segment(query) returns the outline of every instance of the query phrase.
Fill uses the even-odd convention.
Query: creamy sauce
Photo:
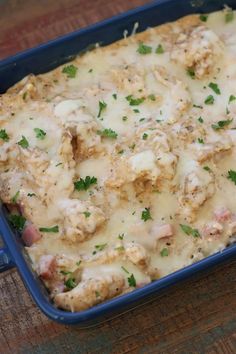
[[[226,10],[208,15],[207,21],[203,21],[196,15],[134,35],[105,48],[98,48],[47,74],[25,78],[0,98],[0,194],[3,202],[10,204],[18,203],[25,218],[34,225],[38,238],[27,250],[32,260],[34,267],[52,293],[57,306],[74,311],[83,309],[166,275],[226,247],[233,239],[236,208],[234,197],[236,189],[236,176],[229,178],[229,171],[236,171],[235,127],[236,99],[236,43],[234,11],[231,22],[225,22]],[[88,299],[86,304],[80,302],[81,295]],[[73,279],[74,285],[67,284]],[[23,233],[28,231],[26,226]]]

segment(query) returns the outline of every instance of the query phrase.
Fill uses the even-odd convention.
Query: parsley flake
[[[6,142],[9,141],[9,137],[8,134],[7,134],[5,129],[1,129],[3,130],[0,130],[0,139],[1,139]]]
[[[200,123],[203,123],[204,121],[202,117],[199,117],[198,120]]]
[[[203,22],[207,22],[208,16],[209,15],[201,14],[199,17],[199,19]]]
[[[8,219],[10,223],[11,223],[13,227],[17,229],[18,231],[22,231],[25,225],[26,221],[26,220],[23,216],[15,214],[12,214],[8,216]]]
[[[90,217],[91,213],[87,211],[83,212],[83,214],[85,215],[85,219],[86,218]]]
[[[147,132],[146,134],[145,132],[142,137],[143,140],[147,140],[148,136]]]
[[[77,74],[78,68],[72,64],[67,66],[66,66],[62,69],[62,73],[66,74],[68,78],[75,78],[76,74]]]
[[[140,44],[139,42],[139,46],[137,50],[138,53],[144,55],[152,53],[152,47],[146,45],[141,42]]]
[[[228,9],[225,15],[225,22],[228,23],[233,21],[234,17],[234,13],[232,9]]]
[[[157,54],[163,54],[164,53],[164,49],[162,45],[160,44],[159,44],[156,49],[155,52]]]
[[[117,100],[117,94],[115,93],[113,94],[112,95],[115,100]]]
[[[141,217],[142,221],[143,219],[145,223],[147,220],[152,220],[152,218],[150,212],[150,208],[145,208],[142,212]]]
[[[204,144],[204,140],[202,138],[198,138],[198,143],[203,144]]]
[[[233,119],[230,119],[226,120],[218,121],[216,124],[212,124],[211,126],[214,130],[218,130],[222,129],[226,127],[230,124],[232,123]]]
[[[236,96],[235,96],[231,94],[229,98],[228,104],[229,103],[230,103],[235,100],[236,100]]]
[[[116,139],[118,135],[115,131],[109,128],[110,129],[99,130],[98,129],[97,134],[102,135],[100,136],[110,138],[112,139]]]
[[[76,287],[77,285],[75,282],[75,278],[70,278],[65,281],[65,285],[68,289],[72,289]]]
[[[168,248],[163,248],[160,253],[161,256],[164,257],[165,257],[169,255]]]
[[[39,228],[40,233],[41,232],[54,233],[55,233],[59,232],[59,228],[58,225],[55,225],[55,226],[47,228],[48,227],[43,227]]]
[[[26,136],[22,136],[22,138],[17,144],[21,146],[23,149],[24,147],[24,149],[29,147],[29,144],[26,138],[24,137]]]
[[[32,197],[37,195],[34,193],[28,193],[27,196]]]
[[[79,266],[80,266],[80,265],[82,261],[80,259],[77,263],[76,261],[76,265]]]
[[[229,169],[227,178],[231,180],[236,186],[236,171],[232,170],[230,170]]]
[[[188,75],[193,79],[195,79],[195,72],[193,68],[189,68],[186,70]]]
[[[128,95],[127,97],[126,95],[126,100],[129,102],[130,106],[134,106],[139,105],[144,102],[145,98],[144,97],[140,98],[134,98],[133,95]]]
[[[103,244],[95,245],[95,249],[99,251],[102,251],[106,248],[107,244],[106,242],[105,244]]]
[[[211,172],[212,171],[209,166],[205,166],[202,168],[208,172]]]
[[[198,230],[197,229],[193,229],[193,228],[187,225],[181,224],[180,225],[180,226],[183,232],[187,234],[187,235],[191,235],[196,238],[201,236],[200,235],[200,234]]]
[[[99,111],[97,117],[99,118],[101,115],[102,111],[104,111],[106,109],[107,105],[104,101],[99,101]]]
[[[90,186],[97,183],[97,178],[93,176],[94,177],[86,176],[85,179],[81,178],[78,181],[74,182],[74,186],[77,191],[86,190],[88,190]]]
[[[149,96],[148,94],[148,99],[152,100],[150,101],[155,101],[156,99],[155,95],[154,94],[150,94]]]
[[[19,198],[20,192],[21,191],[17,191],[16,194],[11,198],[13,199],[11,199],[14,204],[16,203],[18,198]]]
[[[40,140],[44,140],[46,136],[46,132],[39,128],[34,128],[34,132],[36,133],[36,138],[38,138]]]
[[[123,240],[124,236],[124,233],[118,235],[118,239]]]
[[[205,99],[204,103],[207,105],[213,105],[214,101],[214,97],[211,95],[210,95]]]
[[[131,274],[131,276],[127,278],[128,282],[130,287],[136,287],[136,280],[133,274]]]
[[[121,266],[122,270],[128,274],[129,274],[129,272],[125,267]]]
[[[218,95],[222,94],[221,93],[221,92],[217,84],[212,82],[207,86],[210,88]]]

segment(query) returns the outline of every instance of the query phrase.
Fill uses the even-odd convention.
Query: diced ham
[[[55,256],[49,255],[42,255],[40,259],[38,265],[38,274],[43,278],[48,280],[52,278],[55,270],[55,264],[56,266],[55,258],[56,260]]]
[[[219,222],[223,222],[228,221],[231,217],[231,213],[227,208],[223,207],[219,208],[217,208],[214,212],[214,216],[215,220]]]
[[[173,226],[170,224],[165,224],[161,225],[154,225],[152,229],[151,228],[151,233],[155,238],[157,240],[162,239],[160,238],[170,237],[174,235],[174,233]]]
[[[22,233],[22,238],[26,246],[30,247],[30,246],[41,238],[41,236],[40,234],[34,225],[30,223],[28,223],[25,227]]]
[[[223,227],[220,223],[214,221],[210,221],[210,222],[204,225],[202,234],[206,237],[213,236],[218,236],[222,233]]]

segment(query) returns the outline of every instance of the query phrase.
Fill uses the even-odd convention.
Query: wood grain
[[[59,325],[47,319],[38,309],[32,301],[25,288],[16,270],[8,271],[0,275],[0,354],[24,353],[31,354],[73,353],[122,354],[128,353],[149,354],[153,353],[208,354],[225,354],[236,353],[236,281],[235,277],[236,269],[236,259],[216,267],[207,272],[169,289],[150,303],[93,328],[81,329]],[[133,0],[129,1],[121,0],[112,1],[104,0],[60,0],[56,1],[48,0],[0,0],[0,59],[19,51],[36,45],[78,28],[142,4],[145,0]]]

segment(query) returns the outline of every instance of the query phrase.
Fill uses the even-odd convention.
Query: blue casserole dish
[[[75,55],[84,51],[91,47],[91,44],[98,42],[102,45],[106,45],[122,38],[125,29],[131,34],[135,22],[139,22],[139,32],[147,28],[171,21],[191,13],[202,13],[220,10],[225,5],[225,0],[159,0],[91,26],[62,37],[48,43],[6,59],[0,62],[0,93],[4,93],[8,88],[30,73],[39,74],[50,70],[66,62]],[[50,300],[47,290],[31,267],[31,263],[22,243],[18,233],[13,230],[7,220],[7,209],[1,205],[0,212],[0,232],[6,246],[0,250],[0,272],[16,265],[27,288],[40,309],[51,319],[66,324],[76,324],[83,327],[95,324],[107,318],[136,306],[140,303],[147,301],[163,289],[213,265],[236,255],[236,244],[232,245],[224,250],[156,281],[132,292],[113,299],[82,312],[70,313],[56,308]],[[227,5],[236,9],[236,1],[228,0]]]

